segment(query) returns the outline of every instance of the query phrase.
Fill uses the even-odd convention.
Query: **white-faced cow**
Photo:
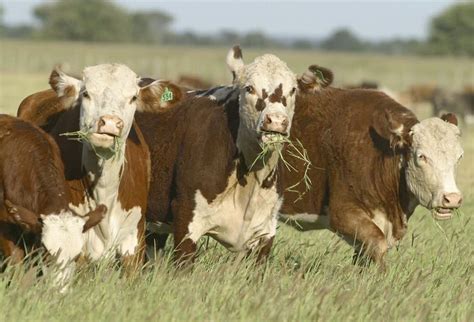
[[[279,161],[278,146],[271,146],[260,161],[254,162],[262,151],[262,145],[277,134],[289,136],[294,109],[296,77],[283,61],[272,55],[263,55],[250,64],[244,65],[239,50],[231,50],[228,56],[228,62],[236,78],[236,85],[225,105],[220,105],[214,100],[204,97],[192,98],[159,114],[142,113],[135,115],[150,148],[152,163],[152,176],[147,218],[156,224],[150,224],[151,229],[160,233],[173,232],[177,259],[181,261],[194,256],[197,241],[204,235],[210,235],[230,250],[238,252],[247,252],[259,249],[259,257],[268,254],[276,231],[277,218],[282,196],[277,187],[276,169]]]
[[[297,96],[296,109],[292,130],[292,138],[300,140],[308,151],[312,164],[309,174],[312,184],[311,191],[303,195],[302,200],[297,200],[305,190],[303,186],[296,187],[300,194],[286,191],[284,204],[281,209],[281,217],[301,230],[328,228],[341,234],[351,243],[355,242],[366,255],[384,267],[384,256],[389,248],[405,235],[408,219],[418,204],[432,211],[435,219],[446,219],[452,217],[452,211],[461,205],[462,197],[455,181],[455,169],[463,153],[460,143],[460,134],[455,116],[451,114],[440,118],[430,118],[419,122],[412,112],[382,93],[370,90],[347,90],[330,88],[313,92],[309,86]],[[287,187],[299,182],[304,165],[290,155],[284,155],[300,172],[282,171],[282,184]],[[306,79],[307,84],[311,84],[311,79]]]
[[[83,238],[86,231],[98,223],[103,217],[107,209],[102,204],[83,216],[79,216],[68,206],[71,200],[69,188],[64,177],[64,169],[58,148],[54,140],[47,134],[32,124],[7,115],[0,115],[0,251],[14,263],[18,263],[24,258],[25,252],[43,244],[50,255],[54,255],[58,263],[62,269],[61,278],[66,278],[70,276],[74,268],[73,260],[81,253],[84,242]]]
[[[71,189],[72,200],[71,208],[80,215],[85,214],[99,204],[104,204],[108,210],[103,221],[85,234],[82,254],[94,260],[106,256],[120,255],[127,264],[137,264],[142,261],[144,248],[144,214],[146,207],[149,183],[149,152],[140,130],[134,122],[135,111],[152,109],[155,101],[160,101],[164,88],[160,81],[153,81],[143,87],[139,87],[140,80],[135,73],[126,66],[118,64],[105,64],[85,68],[82,80],[74,78],[57,69],[51,73],[50,83],[58,98],[48,105],[47,100],[51,99],[51,92],[43,92],[37,93],[24,100],[19,109],[18,115],[46,128],[58,143],[65,166],[66,179]],[[79,135],[80,142],[71,140],[71,134]]]

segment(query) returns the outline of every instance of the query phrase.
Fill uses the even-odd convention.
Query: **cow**
[[[434,116],[439,116],[445,113],[450,112],[454,113],[460,116],[461,120],[466,124],[470,124],[474,122],[474,93],[467,88],[462,92],[454,92],[447,90],[439,89],[435,90],[431,99],[432,109]]]
[[[405,234],[408,220],[419,204],[431,211],[435,219],[442,220],[451,218],[453,211],[462,204],[462,196],[455,182],[456,167],[463,154],[456,117],[452,114],[419,121],[411,111],[380,92],[371,90],[328,88],[321,91],[300,91],[296,98],[296,107],[292,130],[292,138],[300,140],[306,149],[312,164],[308,174],[313,186],[309,192],[300,184],[304,163],[285,151],[283,156],[298,170],[291,172],[283,169],[280,179],[283,186],[288,187],[296,185],[291,191],[285,191],[283,204],[280,211],[280,218],[300,230],[319,229],[332,229],[357,248],[356,253],[377,263],[381,269],[385,269],[384,256],[389,248],[395,245]]]
[[[206,89],[212,87],[212,83],[196,76],[194,75],[190,75],[184,74],[179,76],[176,82],[180,86],[195,90],[202,89]]]
[[[230,250],[242,254],[257,252],[257,259],[262,260],[268,255],[276,232],[277,216],[282,201],[276,173],[281,145],[269,145],[263,154],[261,146],[278,136],[288,137],[290,133],[297,83],[295,74],[276,56],[267,54],[256,58],[254,62],[245,65],[237,47],[228,52],[227,61],[236,78],[236,85],[226,104],[220,105],[217,100],[206,97],[194,97],[160,113],[137,113],[136,119],[151,150],[152,174],[147,216],[150,230],[162,234],[172,233],[174,237],[175,257],[179,266],[194,260],[198,240],[205,235],[209,235]]]
[[[58,143],[65,168],[66,179],[71,191],[72,200],[70,206],[76,213],[83,215],[99,204],[104,204],[108,209],[103,221],[85,233],[82,255],[94,260],[104,257],[112,257],[119,255],[126,267],[135,268],[144,260],[144,240],[145,214],[149,186],[150,168],[149,150],[141,132],[134,120],[135,110],[153,110],[156,100],[166,105],[176,99],[179,93],[169,94],[171,90],[160,81],[152,81],[143,87],[139,87],[140,80],[134,72],[124,65],[118,64],[103,64],[84,68],[82,81],[70,76],[57,67],[51,73],[50,84],[57,97],[53,104],[43,105],[45,98],[36,92],[36,101],[33,97],[22,102],[34,101],[34,104],[23,105],[19,107],[18,115],[38,125],[47,127],[50,134]],[[79,141],[74,139],[72,135],[79,135]],[[60,108],[56,109],[54,104],[59,103]]]
[[[74,260],[81,252],[84,242],[83,237],[86,232],[101,221],[107,209],[104,205],[99,205],[94,209],[82,216],[78,216],[69,206],[71,199],[70,192],[64,174],[64,169],[58,147],[53,139],[43,131],[32,124],[8,115],[0,115],[0,251],[13,263],[18,263],[22,261],[27,251],[42,244],[50,255],[54,256],[60,267],[64,269],[62,279],[70,276],[74,268]]]

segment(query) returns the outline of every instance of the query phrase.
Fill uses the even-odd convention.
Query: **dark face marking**
[[[264,88],[262,91],[262,99],[265,100],[268,96],[268,94]]]
[[[280,83],[280,85],[275,89],[274,93],[273,93],[269,96],[269,100],[271,103],[280,102],[282,101],[283,93],[282,87],[282,83]]]
[[[262,98],[258,98],[257,102],[255,108],[256,106],[257,111],[262,111],[266,106],[266,104]]]
[[[286,107],[287,105],[286,97],[284,96],[283,96],[281,101],[284,106]]]

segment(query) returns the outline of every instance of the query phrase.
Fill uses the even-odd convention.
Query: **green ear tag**
[[[326,82],[326,80],[322,72],[318,69],[316,69],[313,73],[316,77],[317,78],[323,81],[324,82]]]
[[[173,100],[173,92],[168,89],[170,88],[166,87],[161,97],[161,102],[168,102],[172,100]]]

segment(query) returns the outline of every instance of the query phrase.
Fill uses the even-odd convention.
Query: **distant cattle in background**
[[[193,89],[205,89],[209,88],[214,85],[212,83],[197,76],[185,74],[179,76],[176,82],[179,85],[186,88]]]
[[[461,92],[454,92],[447,90],[438,89],[435,91],[431,100],[433,111],[433,116],[439,116],[446,112],[454,113],[460,117],[462,121],[466,124],[474,124],[474,92],[472,88],[467,87]]]

